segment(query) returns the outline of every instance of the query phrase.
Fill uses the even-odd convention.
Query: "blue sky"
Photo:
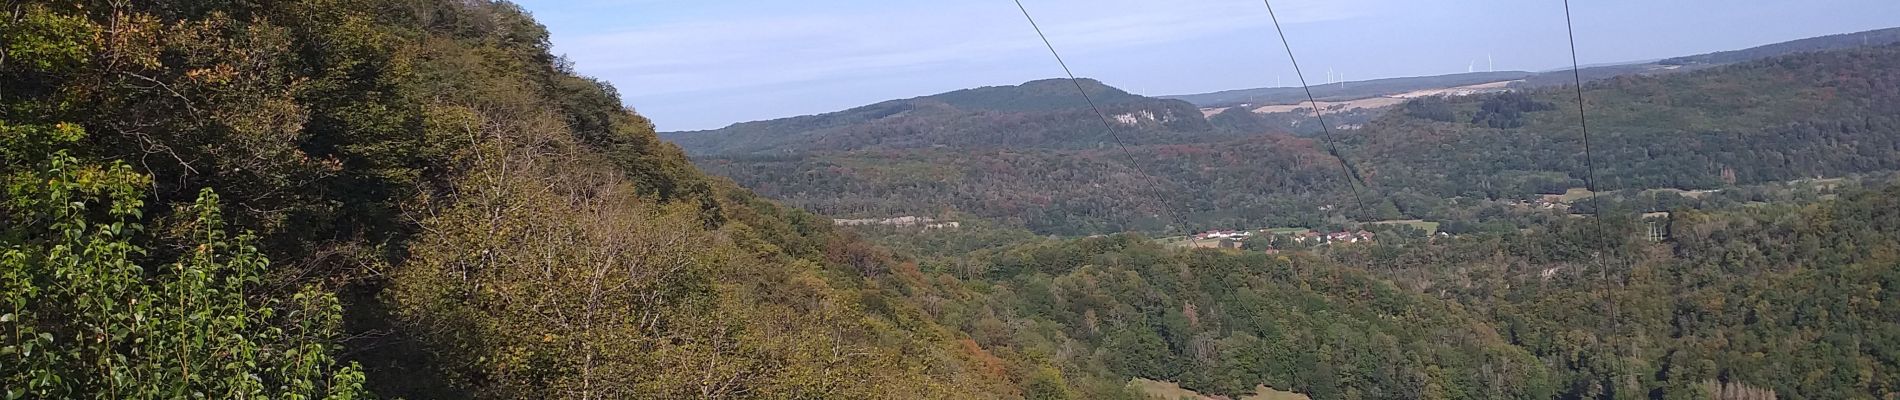
[[[1010,0],[900,1],[835,0],[521,0],[520,4],[551,30],[556,51],[572,59],[581,73],[613,82],[627,103],[666,131],[718,128],[732,123],[833,111],[890,99],[1062,76],[1059,68]],[[1569,66],[1560,0],[1281,0],[1274,3],[1309,81],[1322,84],[1330,74],[1352,80],[1465,72],[1472,64],[1484,71],[1488,55],[1498,70],[1547,70]],[[1246,0],[1022,0],[1078,74],[1143,95],[1166,95],[1292,84],[1296,81],[1261,1]],[[1739,48],[1807,37],[1900,26],[1900,0],[1573,0],[1580,57],[1585,64],[1643,60]]]

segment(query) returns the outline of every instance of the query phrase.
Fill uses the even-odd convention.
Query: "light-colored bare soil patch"
[[[1389,97],[1376,97],[1364,99],[1336,102],[1318,102],[1318,105],[1327,111],[1348,111],[1356,109],[1371,109],[1387,107],[1403,103],[1405,99]],[[1272,105],[1255,108],[1253,112],[1265,114],[1295,112],[1311,112],[1311,102],[1291,105]]]

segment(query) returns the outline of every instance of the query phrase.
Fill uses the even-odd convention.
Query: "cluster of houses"
[[[1326,234],[1321,234],[1311,231],[1307,231],[1292,235],[1292,238],[1299,243],[1306,244],[1321,245],[1333,243],[1357,243],[1363,241],[1371,242],[1376,234],[1368,231],[1360,230],[1352,232],[1337,232]]]
[[[843,226],[860,226],[877,225],[903,227],[921,227],[927,230],[934,229],[954,229],[960,227],[960,222],[952,221],[939,221],[932,218],[912,216],[899,217],[883,219],[834,219],[834,225]]]
[[[1309,230],[1286,235],[1293,240],[1304,245],[1323,245],[1335,243],[1350,243],[1369,242],[1373,240],[1375,233],[1363,230],[1322,233]],[[1195,240],[1219,240],[1226,239],[1237,242],[1253,237],[1257,233],[1249,231],[1212,230],[1193,235]]]
[[[1246,231],[1216,230],[1211,230],[1206,232],[1195,234],[1194,237],[1197,240],[1210,240],[1227,239],[1242,240],[1254,236],[1254,232]]]
[[[1530,200],[1500,200],[1498,201],[1508,205],[1523,208],[1567,211],[1571,206],[1561,201],[1561,196],[1549,195],[1544,197]]]

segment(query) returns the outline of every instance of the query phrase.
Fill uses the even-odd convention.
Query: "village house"
[[[1337,243],[1356,243],[1364,241],[1370,242],[1374,238],[1374,233],[1367,231],[1359,230],[1361,231],[1345,232],[1345,231],[1326,234],[1310,231],[1296,233],[1288,236],[1294,241],[1302,244],[1311,245],[1323,245]]]
[[[950,221],[939,221],[933,218],[912,216],[904,216],[895,218],[879,219],[833,219],[834,225],[843,226],[864,226],[877,225],[901,227],[922,227],[927,230],[934,229],[953,229],[960,228],[960,222]]]
[[[1211,230],[1206,232],[1194,235],[1195,240],[1224,239],[1244,239],[1253,236],[1253,232],[1243,231],[1221,230]]]
[[[1374,235],[1372,232],[1362,231],[1352,232],[1338,232],[1327,235],[1327,243],[1357,243],[1363,241],[1371,241]]]
[[[1304,244],[1316,244],[1323,243],[1324,239],[1323,235],[1313,231],[1304,231],[1291,236],[1295,241]]]

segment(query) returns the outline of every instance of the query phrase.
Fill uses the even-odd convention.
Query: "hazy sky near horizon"
[[[940,1],[806,0],[517,0],[551,31],[556,53],[568,56],[580,73],[613,82],[628,105],[654,120],[662,131],[712,129],[733,123],[834,111],[890,99],[913,97],[972,87],[1002,85],[1062,76],[1062,72],[1011,0]],[[1309,82],[1321,85],[1331,76],[1357,80],[1486,70],[1489,56],[1497,70],[1547,70],[1570,66],[1561,0],[1280,0],[1273,3]],[[1297,84],[1296,78],[1262,2],[1248,0],[1022,0],[1078,76],[1094,78],[1135,93],[1153,96]],[[1578,55],[1584,64],[1645,60],[1742,48],[1800,38],[1900,26],[1900,0],[1577,0],[1571,4],[1577,26]]]

